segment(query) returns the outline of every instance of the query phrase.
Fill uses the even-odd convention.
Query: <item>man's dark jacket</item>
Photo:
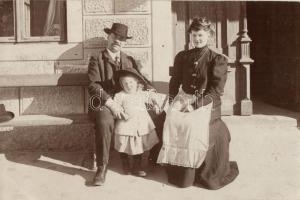
[[[114,77],[114,73],[120,69],[131,68],[135,68],[139,72],[141,65],[137,62],[130,56],[127,55],[121,51],[120,54],[120,63],[118,64],[113,60],[106,49],[101,51],[97,57],[91,57],[89,61],[88,69],[88,73],[89,83],[88,89],[90,97],[89,106],[89,111],[91,111],[91,108],[100,108],[100,106],[104,105],[107,99],[113,96],[115,93],[120,91],[120,87],[119,83],[115,81]],[[146,83],[147,81],[146,89],[153,88],[150,82],[144,77]],[[93,104],[93,106],[90,105]]]

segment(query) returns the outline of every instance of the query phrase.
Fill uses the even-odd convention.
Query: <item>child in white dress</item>
[[[139,75],[135,69],[131,68],[117,71],[116,76],[120,84],[122,91],[115,94],[114,101],[122,106],[124,110],[121,114],[121,119],[116,119],[115,130],[115,149],[120,153],[123,169],[125,174],[130,174],[131,172],[135,175],[143,177],[146,176],[146,172],[142,168],[141,164],[142,158],[142,154],[146,151],[150,150],[153,146],[159,142],[155,129],[155,126],[150,116],[147,111],[146,103],[149,103],[153,105],[157,112],[159,112],[159,107],[154,97],[153,93],[146,91],[142,91],[139,86],[144,79]],[[130,167],[129,156],[133,156],[133,168]]]

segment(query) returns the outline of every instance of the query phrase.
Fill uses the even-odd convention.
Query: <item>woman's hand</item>
[[[189,112],[195,109],[193,108],[192,103],[195,101],[191,99],[178,99],[180,100],[175,100],[173,103],[172,108],[173,108],[178,111],[185,112]]]

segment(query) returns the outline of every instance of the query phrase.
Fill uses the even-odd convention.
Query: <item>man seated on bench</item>
[[[89,84],[88,88],[90,97],[89,106],[89,113],[91,118],[95,124],[95,139],[96,155],[97,171],[93,180],[93,185],[103,185],[105,181],[109,159],[109,153],[114,127],[114,118],[121,118],[121,114],[124,109],[119,105],[113,101],[113,97],[116,92],[120,91],[120,85],[115,80],[115,72],[122,69],[131,68],[140,69],[137,62],[132,57],[127,55],[123,52],[121,50],[127,39],[132,39],[127,35],[128,31],[128,27],[126,25],[119,23],[114,23],[111,28],[105,28],[104,31],[108,34],[107,41],[108,39],[107,46],[103,51],[101,51],[97,57],[91,57],[89,61],[88,72]],[[144,77],[147,84],[145,89],[154,89],[150,82]],[[154,119],[154,123],[162,120]],[[150,157],[150,159],[156,162],[155,158]],[[156,152],[149,154],[157,156]],[[161,131],[161,130],[157,130],[159,136]],[[163,125],[157,125],[159,129]],[[159,148],[154,148],[155,152]]]

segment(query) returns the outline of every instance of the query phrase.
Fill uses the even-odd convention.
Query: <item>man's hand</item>
[[[109,108],[114,116],[119,119],[122,119],[122,117],[121,113],[124,112],[124,111],[121,105],[120,105],[115,102],[110,98],[106,101],[105,106],[107,106]]]

